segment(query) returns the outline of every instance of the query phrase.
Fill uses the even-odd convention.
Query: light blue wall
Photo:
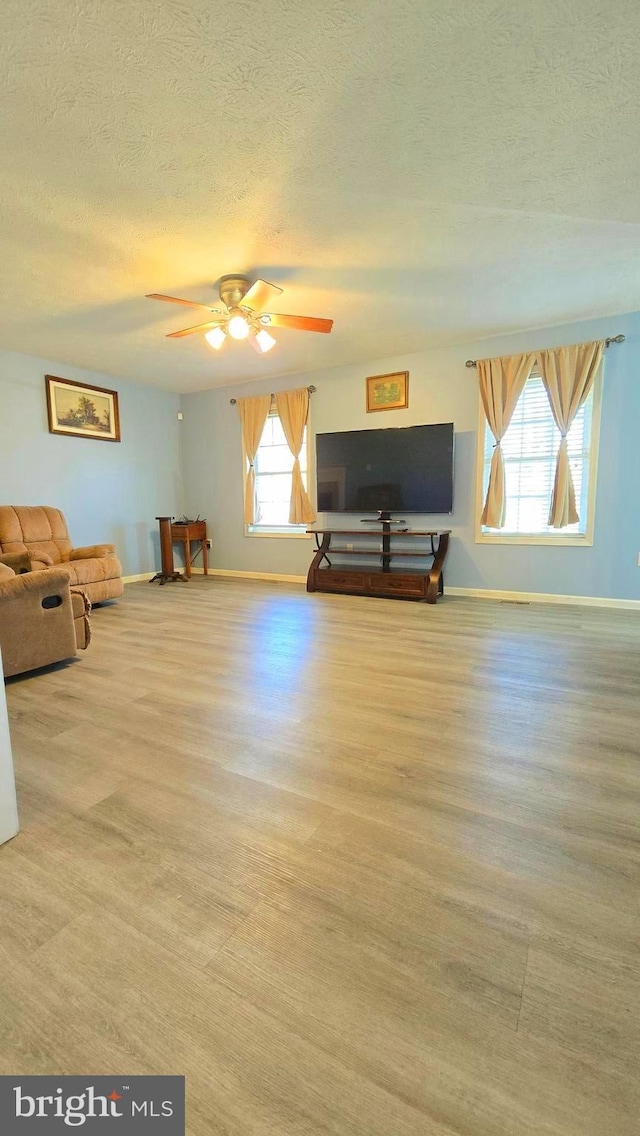
[[[454,420],[456,435],[454,514],[450,517],[415,518],[415,526],[424,521],[431,527],[451,527],[453,535],[446,575],[448,584],[462,587],[640,599],[640,568],[636,565],[640,546],[640,312],[522,333],[416,354],[373,360],[366,364],[197,393],[182,397],[186,511],[206,515],[214,542],[213,561],[216,568],[305,575],[311,556],[310,539],[244,536],[242,518],[242,470],[238,416],[229,398],[312,383],[318,388],[312,399],[312,432],[369,428],[375,423],[365,410],[365,375],[406,369],[410,371],[409,409],[377,416],[375,425],[405,425]],[[483,546],[475,543],[476,444],[478,408],[476,371],[465,367],[465,360],[606,337],[621,332],[627,336],[625,344],[612,346],[606,354],[594,547]]]
[[[159,565],[156,514],[179,514],[183,511],[179,424],[177,420],[179,396],[59,363],[0,350],[0,504],[50,504],[63,510],[75,546],[104,542],[115,542],[126,575],[149,572]],[[122,438],[121,443],[51,435],[48,430],[44,377],[46,373],[118,390]]]

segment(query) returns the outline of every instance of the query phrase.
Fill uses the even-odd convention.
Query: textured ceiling
[[[0,197],[0,345],[178,390],[195,390],[268,374],[314,370],[509,330],[640,308],[640,56],[640,6],[636,0],[370,0],[235,0],[4,0],[0,8]],[[167,341],[164,334],[199,321],[199,313],[143,299],[152,290],[214,303],[213,280],[234,270],[260,275],[285,287],[279,310],[335,318],[331,337],[281,330],[277,349],[259,359],[246,344],[230,343],[216,356],[201,338]]]

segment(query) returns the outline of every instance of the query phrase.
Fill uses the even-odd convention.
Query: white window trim
[[[592,547],[594,543],[596,495],[603,380],[603,363],[601,363],[594,381],[589,458],[589,475],[587,515],[585,532],[578,534],[534,534],[530,535],[508,534],[490,534],[482,531],[481,515],[484,503],[483,493],[485,428],[488,429],[481,398],[478,391],[478,415],[476,481],[475,528],[475,543],[494,545],[528,545],[574,547],[580,548]],[[534,367],[533,375],[537,373]]]
[[[311,535],[306,532],[306,526],[251,526],[245,523],[245,536],[249,537],[298,539],[311,540]]]
[[[306,532],[307,525],[287,525],[279,526],[257,525],[244,523],[244,536],[248,538],[257,538],[262,539],[267,538],[303,540],[311,540],[312,536]],[[307,492],[312,481],[312,449],[310,442],[311,398],[309,404],[309,409],[306,426]],[[244,462],[244,454],[241,458],[242,463],[243,493],[246,474],[246,468]],[[275,399],[271,404],[275,408]]]

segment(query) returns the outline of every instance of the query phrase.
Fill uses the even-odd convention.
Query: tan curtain
[[[275,395],[277,411],[291,452],[294,457],[289,522],[293,524],[305,524],[313,522],[317,517],[303,484],[299,459],[309,407],[309,393],[305,387],[295,390],[280,392]]]
[[[243,452],[247,463],[246,475],[244,489],[244,520],[246,524],[253,524],[255,520],[255,476],[254,465],[255,459],[271,404],[271,394],[238,399],[236,401],[241,423]]]
[[[567,449],[567,434],[578,411],[588,396],[601,361],[604,348],[604,340],[540,351],[537,356],[544,385],[546,389],[554,419],[562,436],[558,452],[554,485],[549,516],[549,525],[555,528],[563,528],[579,520],[575,499],[575,493]]]
[[[505,522],[506,506],[504,463],[501,448],[501,442],[510,423],[518,399],[531,372],[535,357],[533,353],[522,355],[482,360],[478,361],[480,392],[485,415],[496,442],[493,452],[488,486],[481,518],[483,524],[491,528],[502,528]]]

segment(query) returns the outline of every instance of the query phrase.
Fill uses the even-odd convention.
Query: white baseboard
[[[445,585],[445,595],[459,596],[489,600],[519,603],[535,603],[595,607],[624,610],[640,610],[640,600],[585,596],[470,588],[450,586]],[[208,575],[301,584],[306,584],[307,576],[299,575],[211,568]],[[151,579],[152,572],[123,577],[124,584]],[[192,575],[203,575],[204,571],[202,567],[192,567]]]
[[[528,603],[557,604],[609,608],[628,610],[640,610],[640,600],[545,593],[530,593],[526,592],[468,588],[449,586],[445,585],[445,594],[463,596],[481,599]]]
[[[123,583],[127,584],[146,581],[150,581],[155,574],[155,569],[151,569],[146,572],[122,577]],[[193,568],[192,573],[202,572],[202,569]],[[177,566],[176,570],[179,571],[185,571],[181,566]]]
[[[307,576],[298,575],[232,570],[209,568],[208,575],[221,576],[281,582],[306,584]],[[154,573],[150,570],[146,573],[131,575],[123,577],[123,583],[126,584],[151,580]],[[204,568],[195,566],[191,568],[192,575],[204,575]],[[185,571],[182,567],[178,566],[177,571]]]
[[[610,608],[626,610],[640,610],[640,600],[555,594],[551,593],[537,593],[456,587],[450,587],[445,584],[445,594],[465,596],[482,599],[507,601],[525,603],[561,604]],[[307,576],[219,569],[209,569],[209,574],[215,575],[282,582],[306,584]],[[192,572],[203,574],[203,568],[193,568]]]
[[[299,575],[259,572],[236,570],[214,569],[209,568],[209,574],[211,575],[250,579],[263,580],[275,582],[280,582],[306,584],[307,576]],[[191,571],[203,574],[203,568],[194,569]]]

